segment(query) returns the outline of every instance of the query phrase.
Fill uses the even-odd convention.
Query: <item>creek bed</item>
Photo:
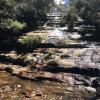
[[[23,80],[17,77],[18,76],[13,76],[10,74],[4,71],[1,71],[0,74],[0,100],[86,100],[86,96],[87,97],[90,95],[95,95],[90,93],[89,93],[85,91],[79,90],[77,87],[79,86],[71,86],[62,84],[57,82],[43,81],[37,81]]]

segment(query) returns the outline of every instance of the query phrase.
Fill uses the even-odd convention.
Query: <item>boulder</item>
[[[43,67],[44,72],[45,71],[56,72],[59,68],[59,64],[54,60],[49,60],[46,65],[47,66]]]

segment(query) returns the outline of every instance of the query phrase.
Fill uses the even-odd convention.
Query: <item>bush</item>
[[[72,31],[75,23],[78,19],[78,15],[77,12],[73,6],[72,8],[68,9],[66,18],[66,22],[68,26],[68,28],[71,32]]]
[[[22,36],[19,40],[19,42],[27,48],[32,48],[40,43],[41,43],[42,39],[40,36]]]
[[[4,30],[10,30],[14,32],[18,32],[24,28],[25,26],[26,28],[26,24],[24,23],[19,22],[16,20],[11,19],[7,18],[9,19],[1,19],[1,21],[0,28]]]
[[[66,20],[65,16],[62,16],[60,20],[60,26],[62,27],[66,26]]]
[[[25,33],[23,32],[34,30],[32,29],[37,28],[38,22],[42,21],[46,21],[47,20],[46,15],[47,12],[49,12],[51,6],[53,6],[53,0],[0,0],[0,40],[9,39],[9,40],[13,38],[11,37],[17,37],[17,38],[23,34],[17,34],[20,33]],[[27,23],[27,28],[26,26]]]

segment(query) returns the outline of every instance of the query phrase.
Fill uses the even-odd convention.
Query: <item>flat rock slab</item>
[[[61,60],[61,58],[58,62],[59,66],[65,66],[67,68],[74,67],[78,66],[75,64],[75,61],[71,59],[65,59]]]

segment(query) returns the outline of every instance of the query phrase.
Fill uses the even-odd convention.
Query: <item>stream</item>
[[[93,95],[91,96],[95,96],[95,94],[87,91],[84,91],[85,88],[81,89],[81,87],[70,85],[65,85],[60,83],[47,81],[36,81],[24,80],[12,75],[4,71],[1,71],[0,74],[0,100],[86,100],[87,97]],[[70,77],[69,79],[71,79]]]
[[[57,43],[57,41],[60,42],[58,41],[62,41],[66,43],[66,40],[71,40],[71,39],[75,40],[76,38],[76,40],[80,38],[82,36],[77,33],[74,33],[72,34],[63,30],[62,31],[63,27],[57,27],[59,28],[55,27],[53,30],[49,31],[50,35],[49,36],[49,40],[48,38],[49,43]],[[66,26],[66,28],[67,28],[67,27]]]
[[[52,81],[52,83],[47,81],[48,82],[37,81],[23,80],[15,76],[10,76],[12,75],[3,71],[1,72],[0,73],[0,100],[52,100],[50,99],[55,98],[56,100],[61,97],[66,93],[63,92],[65,92],[61,85],[57,83],[53,83]]]
[[[88,48],[76,48],[78,49],[70,48],[38,48],[30,53],[25,53],[19,54],[15,51],[0,53],[0,58],[1,56],[0,63],[0,100],[98,100],[97,93],[100,89],[97,92],[97,87],[93,87],[93,81],[90,81],[94,79],[96,80],[97,76],[97,74],[99,78],[100,66],[100,52],[99,54],[100,49],[99,48],[97,49],[98,45],[99,46],[97,42],[93,42],[81,41],[77,40],[82,36],[76,32],[70,33],[66,31],[67,27],[57,27],[55,24],[54,27],[49,27],[52,29],[47,29],[44,33],[44,29],[37,32],[35,34],[43,33],[44,34],[48,33],[47,43],[60,44],[74,44],[74,45],[78,44],[82,45],[84,44],[88,46]],[[25,66],[22,66],[20,63],[21,61],[25,63]],[[95,72],[95,75],[90,75],[90,74]],[[56,17],[55,20],[59,20]],[[47,23],[46,23],[44,27],[46,27]],[[3,61],[3,59],[8,61]],[[32,34],[34,33],[30,33],[28,34]]]

